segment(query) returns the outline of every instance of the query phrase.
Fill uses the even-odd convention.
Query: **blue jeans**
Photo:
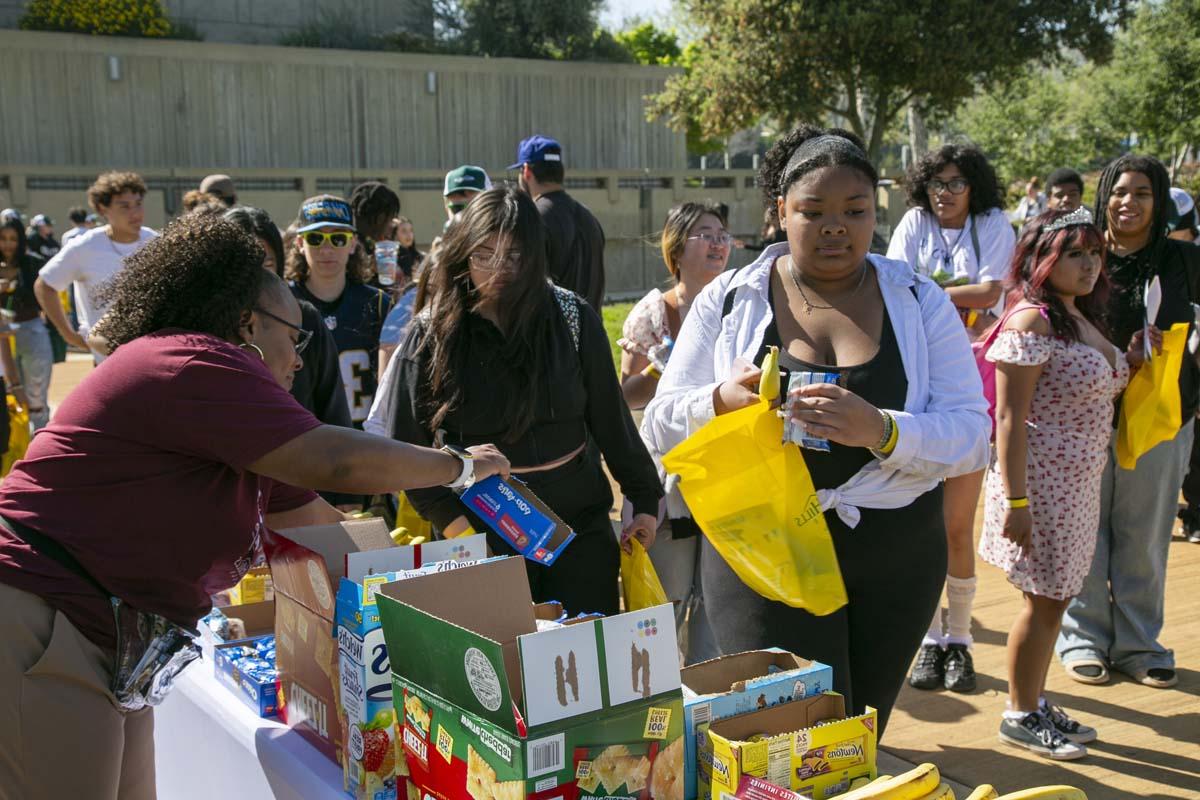
[[[53,351],[47,327],[42,319],[36,318],[24,322],[12,324],[15,342],[15,358],[20,380],[31,405],[30,420],[35,431],[45,427],[49,420],[48,394],[53,365]]]
[[[677,631],[681,641],[685,664],[691,664],[721,656],[708,624],[701,598],[699,568],[700,536],[673,539],[669,520],[665,520],[657,532],[655,542],[648,552],[668,599],[675,603],[675,618]]]
[[[1066,611],[1056,649],[1063,664],[1084,659],[1097,659],[1124,673],[1135,676],[1153,668],[1174,669],[1174,653],[1157,642],[1163,623],[1167,556],[1178,507],[1179,490],[1188,467],[1194,432],[1194,421],[1187,422],[1173,440],[1159,444],[1138,460],[1135,470],[1124,470],[1115,465],[1116,432],[1110,442],[1109,457],[1102,481],[1101,512],[1095,557],[1083,587]]]

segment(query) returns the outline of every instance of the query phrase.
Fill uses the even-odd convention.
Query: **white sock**
[[[960,644],[970,647],[973,643],[970,630],[973,601],[976,593],[977,577],[963,579],[947,575],[946,592],[948,603],[946,643]]]
[[[942,610],[939,598],[939,604],[935,611],[928,631],[922,642],[922,646],[933,646],[944,647],[944,640]]]
[[[1005,710],[1003,713],[1003,720],[1019,722],[1031,712],[1021,711]]]

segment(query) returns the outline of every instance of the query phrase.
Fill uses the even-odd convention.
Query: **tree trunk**
[[[914,163],[928,152],[928,134],[922,114],[914,100],[908,104],[908,124],[910,136],[910,148]]]

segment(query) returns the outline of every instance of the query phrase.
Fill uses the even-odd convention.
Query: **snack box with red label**
[[[337,590],[342,577],[361,578],[371,573],[404,570],[419,566],[422,545],[396,547],[383,520],[374,518],[267,533],[264,543],[275,591],[275,619],[277,664],[280,674],[280,718],[329,758],[341,764],[345,741],[346,722],[341,711],[338,646],[335,627]]]
[[[513,557],[382,586],[377,597],[385,639],[389,643],[398,715],[404,715],[403,739],[413,782],[431,797],[500,800],[634,796],[645,792],[644,800],[683,800],[683,719],[673,612],[670,604],[612,617],[591,617],[538,627],[539,610],[532,603],[524,559]]]
[[[341,580],[337,599],[338,641],[341,709],[348,728],[343,762],[344,787],[348,794],[361,800],[392,800],[405,797],[405,779],[407,772],[398,740],[398,727],[394,719],[391,675],[387,648],[380,625],[375,595],[377,588],[383,584],[439,570],[455,569],[487,557],[486,536],[476,535],[445,541],[437,541],[415,546],[413,561],[424,565],[407,570],[348,576]]]
[[[711,789],[707,797],[718,800],[737,795],[746,774],[817,800],[825,800],[848,791],[851,783],[861,777],[872,781],[876,776],[877,711],[869,706],[864,714],[846,717],[843,697],[835,692],[827,693],[714,722],[707,726],[707,740],[698,757],[711,763]]]
[[[475,484],[460,495],[461,501],[478,517],[525,558],[546,566],[553,564],[560,554],[575,537],[574,531],[517,478],[503,479],[498,476],[492,476]]]

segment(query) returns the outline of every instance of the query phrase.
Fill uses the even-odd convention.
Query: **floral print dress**
[[[1022,558],[1017,546],[1002,536],[1008,503],[998,460],[994,458],[986,478],[984,526],[978,554],[987,562],[1006,571],[1010,583],[1027,593],[1063,600],[1078,594],[1093,562],[1100,512],[1101,482],[1111,441],[1114,400],[1129,381],[1129,369],[1123,354],[1115,349],[1116,366],[1111,366],[1104,354],[1089,345],[1028,332],[1006,330],[999,333],[986,356],[989,361],[1026,366],[1046,364],[1037,382],[1027,421],[1027,489],[1033,521],[1030,553]]]

